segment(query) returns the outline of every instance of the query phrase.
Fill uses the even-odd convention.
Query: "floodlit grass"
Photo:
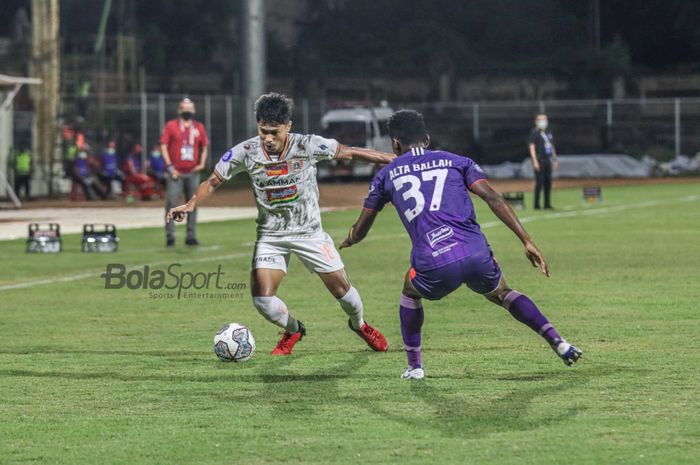
[[[346,318],[335,301],[295,258],[279,294],[306,325],[309,333],[288,359],[268,356],[279,335],[251,306],[247,289],[233,291],[230,299],[152,298],[151,289],[105,289],[101,274],[108,262],[164,270],[172,263],[181,263],[176,272],[214,272],[221,264],[221,283],[247,283],[254,231],[252,220],[200,225],[200,249],[186,249],[181,235],[177,249],[165,250],[162,229],[121,231],[120,251],[113,255],[80,253],[78,236],[65,236],[61,255],[26,255],[23,240],[0,243],[0,463],[105,464],[337,463],[620,464],[696,463],[700,454],[700,411],[698,395],[700,284],[700,185],[606,188],[602,205],[583,206],[579,190],[555,191],[556,213],[525,211],[519,214],[552,266],[550,280],[529,266],[515,237],[479,204],[479,218],[510,285],[534,299],[562,334],[585,350],[585,359],[574,368],[566,368],[536,334],[513,320],[506,311],[463,289],[439,302],[427,302],[423,344],[427,378],[420,383],[399,380],[405,364],[398,319],[398,299],[409,253],[409,243],[394,212],[387,208],[364,243],[342,252],[350,277],[364,298],[367,319],[385,332],[391,345],[388,354],[373,354],[346,326]],[[213,354],[213,335],[222,324],[234,321],[248,325],[257,337],[258,353],[246,364],[220,363]],[[339,244],[358,211],[324,214],[324,226]]]

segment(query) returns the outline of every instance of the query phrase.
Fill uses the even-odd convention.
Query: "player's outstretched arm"
[[[483,199],[498,218],[515,233],[525,247],[525,254],[534,267],[539,267],[542,272],[548,277],[550,276],[548,266],[542,254],[538,249],[510,206],[501,195],[496,192],[488,182],[484,179],[477,182],[471,186],[470,190]]]
[[[352,147],[341,144],[339,148],[339,152],[336,158],[342,160],[356,159],[371,163],[386,164],[390,163],[395,157],[395,155],[365,148]]]
[[[378,213],[378,211],[365,208],[364,207],[357,221],[350,229],[347,237],[340,246],[340,249],[350,247],[364,239],[372,226],[375,219]]]
[[[201,183],[196,192],[188,202],[183,205],[170,209],[166,215],[166,222],[177,221],[175,222],[180,222],[184,220],[186,213],[192,212],[195,209],[197,202],[206,200],[223,182],[217,174],[213,172],[208,179]]]

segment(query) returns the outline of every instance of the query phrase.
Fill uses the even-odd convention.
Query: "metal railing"
[[[582,100],[483,102],[466,103],[440,102],[390,104],[394,109],[413,108],[423,113],[435,145],[455,152],[469,154],[481,162],[519,161],[526,156],[526,139],[536,113],[547,112],[559,153],[627,153],[635,156],[648,155],[660,159],[667,159],[682,153],[693,154],[700,149],[700,99],[696,98],[666,99]],[[104,94],[93,96],[82,103],[86,112],[86,131],[113,136],[127,131],[146,148],[156,142],[167,119],[175,117],[177,105],[183,94]],[[190,95],[197,105],[197,118],[204,123],[211,141],[212,155],[216,157],[230,146],[255,134],[252,117],[253,102],[232,95]],[[320,118],[329,106],[325,101],[302,100],[297,101],[294,122],[296,130],[302,132],[321,132]],[[63,96],[63,114],[69,120],[78,113],[78,98]]]
[[[472,154],[481,162],[519,161],[527,156],[526,140],[537,113],[547,113],[559,153],[626,153],[635,156],[649,155],[658,159],[668,159],[680,154],[693,154],[700,149],[700,98],[677,98],[672,99],[579,100],[459,103],[429,103],[405,105],[423,112],[435,143],[451,150]]]
[[[423,113],[432,139],[432,146],[467,155],[484,164],[494,164],[506,161],[521,161],[527,157],[527,138],[536,113],[547,112],[557,149],[560,154],[611,153],[624,153],[639,157],[648,155],[661,161],[670,159],[679,154],[693,155],[700,150],[700,98],[661,99],[451,102],[389,103],[393,109],[413,108]],[[100,147],[119,137],[143,144],[145,155],[150,147],[158,142],[163,126],[168,119],[176,117],[177,106],[184,94],[106,94],[94,94],[83,101],[73,95],[62,95],[61,108],[62,120],[69,123],[76,121],[82,112],[85,116],[82,126],[93,146]],[[210,166],[231,146],[254,135],[253,102],[234,95],[188,95],[197,104],[197,118],[204,123],[210,140]],[[323,114],[338,103],[300,99],[296,103],[293,131],[323,134],[320,121]],[[61,177],[60,151],[57,147],[51,166],[36,166],[34,187],[39,193],[47,191],[42,185]],[[29,140],[32,113],[16,111],[14,115],[16,139]]]

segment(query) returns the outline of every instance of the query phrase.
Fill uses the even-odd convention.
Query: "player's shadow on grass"
[[[411,392],[433,408],[434,414],[430,420],[420,422],[415,425],[424,427],[426,423],[449,437],[460,436],[476,437],[501,432],[527,430],[562,421],[573,416],[584,408],[570,407],[558,410],[554,409],[542,417],[534,418],[526,418],[533,400],[551,393],[558,393],[571,387],[569,381],[545,387],[540,386],[524,389],[516,389],[486,402],[472,402],[452,395],[448,396],[426,383],[411,385]]]
[[[432,414],[423,413],[420,408],[411,411],[407,414],[383,411],[385,417],[419,430],[432,429],[439,431],[444,437],[479,437],[501,432],[529,430],[568,420],[587,408],[571,396],[571,402],[564,404],[560,403],[544,410],[545,413],[536,412],[529,416],[533,402],[540,398],[558,395],[587,383],[591,376],[601,377],[621,370],[600,368],[602,369],[574,372],[532,373],[517,375],[499,375],[491,378],[500,381],[518,381],[527,382],[532,387],[519,387],[511,390],[502,395],[494,395],[486,401],[482,392],[478,392],[479,396],[472,399],[468,397],[455,395],[455,388],[441,389],[429,378],[419,382],[411,382],[410,391],[415,398],[431,408]],[[465,384],[481,381],[473,379],[465,379]]]
[[[119,350],[77,349],[57,348],[55,347],[50,349],[50,354],[85,355],[114,356],[134,356],[157,357],[166,357],[171,358],[201,356],[202,352],[198,350],[185,351],[181,350]],[[32,355],[36,354],[46,356],[47,354],[46,346],[40,347],[10,348],[0,348],[0,354],[17,355]]]
[[[214,383],[224,381],[232,376],[239,380],[248,379],[252,381],[259,380],[266,386],[282,383],[300,383],[306,388],[319,385],[325,392],[328,387],[327,381],[336,381],[352,376],[353,372],[368,362],[368,354],[354,354],[349,361],[333,369],[328,370],[321,368],[315,372],[306,374],[280,373],[258,375],[260,367],[253,364],[237,364],[235,372],[231,370],[231,364],[212,360],[213,365],[222,371],[212,374],[175,374],[171,372],[157,372],[146,370],[140,370],[135,372],[121,371],[72,371],[66,370],[0,369],[0,376],[38,378],[55,378],[71,380],[99,380],[103,379],[126,382],[140,381],[189,382]],[[202,358],[201,351],[184,352],[180,351],[121,351],[121,355],[166,357],[169,361],[189,363],[200,363]],[[114,351],[104,351],[61,349],[51,349],[54,353],[82,355],[88,354],[101,355],[113,355]],[[0,349],[0,354],[30,355],[40,352],[32,348],[23,349]],[[274,369],[278,370],[292,363],[293,358],[281,357],[274,360]]]
[[[298,409],[299,413],[303,413],[316,404],[315,399],[323,400],[323,404],[332,403],[342,403],[339,392],[339,381],[353,377],[356,371],[368,363],[370,355],[369,353],[353,353],[348,360],[333,367],[324,365],[310,373],[289,373],[281,372],[260,374],[259,378],[263,385],[263,390],[261,398],[270,400],[269,405],[287,415]],[[284,366],[290,365],[292,360],[288,357],[281,361]],[[278,361],[274,369],[279,370],[281,366]]]
[[[54,378],[72,380],[106,380],[126,382],[143,381],[188,382],[214,383],[229,380],[229,374],[225,373],[213,375],[199,374],[182,375],[174,374],[155,373],[147,370],[142,370],[137,373],[132,374],[123,372],[111,371],[91,371],[87,372],[75,371],[62,371],[56,370],[44,371],[21,369],[0,369],[0,377]],[[249,379],[254,380],[256,376],[239,371],[236,375],[237,380]]]
[[[265,373],[259,376],[260,380],[266,385],[278,383],[286,383],[301,382],[305,383],[312,382],[322,382],[335,381],[348,378],[352,376],[356,370],[368,363],[369,358],[368,354],[362,353],[353,354],[349,360],[333,368],[323,367],[311,373]],[[292,360],[288,357],[284,357],[284,365],[289,365]],[[274,368],[279,369],[279,364]]]

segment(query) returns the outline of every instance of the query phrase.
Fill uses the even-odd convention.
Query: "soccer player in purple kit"
[[[406,275],[400,302],[400,315],[402,334],[409,365],[402,375],[402,379],[422,379],[424,375],[421,357],[421,329],[424,319],[422,299],[439,300],[464,284],[490,301],[507,309],[515,319],[539,333],[549,344],[566,365],[573,365],[582,355],[582,351],[562,338],[529,297],[508,287],[487,241],[478,225],[469,192],[473,192],[484,200],[499,219],[514,232],[524,245],[526,257],[548,277],[549,273],[546,261],[510,207],[490,185],[480,167],[471,159],[448,152],[427,150],[430,140],[421,114],[412,110],[400,110],[389,119],[389,133],[397,158],[378,172],[373,179],[360,216],[340,248],[350,247],[365,238],[379,212],[388,201],[393,204],[412,241],[411,266]]]

